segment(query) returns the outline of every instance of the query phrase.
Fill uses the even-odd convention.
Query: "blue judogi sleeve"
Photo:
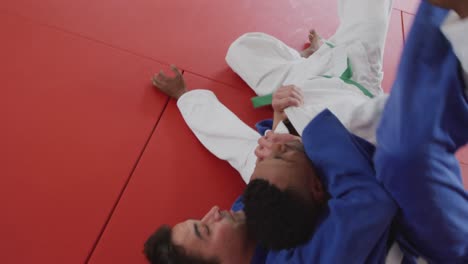
[[[303,142],[308,156],[317,170],[331,197],[311,240],[306,244],[294,249],[268,253],[266,263],[359,263],[382,263],[386,255],[389,227],[397,209],[396,205],[387,193],[376,180],[372,159],[374,147],[364,140],[349,133],[334,115],[326,109],[314,119],[305,129],[303,135]]]
[[[459,165],[454,153],[468,141],[468,110],[467,101],[463,92],[465,87],[460,71],[460,65],[450,44],[439,28],[449,11],[437,8],[423,1],[414,22],[413,28],[404,51],[396,82],[386,106],[377,135],[378,148],[374,159],[378,178],[396,201],[400,208],[396,221],[400,243],[408,250],[437,263],[468,263],[468,193],[464,190]]]

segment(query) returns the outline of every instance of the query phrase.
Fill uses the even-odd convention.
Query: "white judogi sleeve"
[[[218,100],[214,93],[208,90],[194,90],[183,94],[176,103],[185,121],[189,127],[202,144],[205,147],[213,154],[220,159],[228,161],[241,175],[243,180],[248,183],[255,167],[256,157],[254,153],[260,135],[254,130],[244,123]]]
[[[442,26],[442,31],[446,37],[450,42],[453,48],[455,53],[459,60],[462,66],[464,73],[465,83],[467,84],[466,93],[468,97],[468,34],[468,19],[461,19],[458,14],[453,11],[452,10]]]
[[[340,103],[328,106],[327,108],[338,117],[340,121],[349,131],[358,136],[365,139],[375,145],[377,144],[376,133],[385,104],[388,98],[388,94],[381,94],[371,99],[366,101],[358,106],[347,108],[346,105]],[[292,107],[285,109],[285,112],[298,133],[302,136],[303,131],[310,121],[318,114],[326,108],[316,105],[313,107]]]

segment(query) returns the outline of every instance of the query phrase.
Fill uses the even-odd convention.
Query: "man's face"
[[[235,260],[238,255],[245,251],[245,247],[247,243],[247,236],[245,222],[245,215],[243,212],[221,211],[216,205],[200,220],[188,220],[174,226],[172,230],[172,242],[176,245],[182,246],[190,255],[196,255],[206,259],[217,257],[224,263],[228,263]]]
[[[316,198],[313,193],[317,189],[318,179],[312,165],[305,153],[301,138],[286,134],[276,134],[271,132],[259,140],[259,145],[256,151],[257,159],[257,164],[251,179],[264,179],[282,190],[291,189],[297,192],[306,199]]]

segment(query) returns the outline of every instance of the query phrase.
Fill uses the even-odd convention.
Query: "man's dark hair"
[[[244,209],[246,216],[246,223],[249,236],[257,240],[260,245],[268,249],[275,250],[287,249],[299,246],[309,240],[314,230],[319,214],[325,203],[324,201],[318,201],[308,200],[293,190],[281,190],[267,181],[262,179],[256,179],[249,183],[243,195]]]
[[[183,248],[172,243],[172,228],[166,225],[162,225],[154,234],[151,235],[145,243],[143,252],[146,257],[151,264],[217,264],[220,262],[216,260],[205,260],[197,256],[189,256]]]

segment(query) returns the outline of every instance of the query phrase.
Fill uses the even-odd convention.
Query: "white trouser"
[[[380,87],[383,49],[391,8],[392,0],[339,0],[339,12],[341,24],[336,34],[330,39],[338,48],[332,49],[325,45],[308,59],[301,58],[299,53],[273,37],[260,33],[246,34],[234,42],[227,54],[227,61],[234,71],[239,74],[258,95],[273,93],[288,77],[292,83],[295,78],[301,83],[317,75],[300,77],[305,70],[321,74],[341,74],[346,67],[340,54],[345,50],[354,70],[353,79],[366,86],[377,97],[371,100],[355,92],[354,102],[363,101],[345,116],[347,120],[340,119],[347,128],[374,143],[375,131],[386,97],[382,95]],[[201,143],[212,153],[219,158],[228,161],[241,175],[247,184],[255,167],[256,159],[254,152],[260,135],[244,123],[220,102],[212,92],[205,90],[195,90],[185,94],[179,99],[177,104],[184,119]],[[326,100],[323,107],[340,108],[335,103],[347,98],[337,95],[328,97],[327,93],[314,94],[314,87],[309,85],[306,90],[302,87],[306,98],[320,96]],[[302,119],[305,125],[314,117],[306,114],[301,117],[302,111],[292,111],[296,118],[292,118],[287,111],[289,119]],[[351,99],[353,94],[344,89],[353,89],[341,83],[337,89],[343,88],[343,93]],[[290,77],[294,70],[297,77]]]
[[[347,57],[349,57],[354,73],[353,80],[359,83],[376,95],[382,92],[380,87],[383,76],[382,69],[382,61],[385,41],[392,7],[392,0],[338,0],[338,12],[340,19],[340,25],[335,35],[328,40],[337,46],[333,50],[326,45],[322,45],[320,49],[307,59],[301,57],[299,52],[289,47],[281,41],[264,33],[248,33],[240,37],[230,46],[226,58],[228,65],[259,95],[264,95],[272,93],[281,86],[290,84],[301,85],[305,79],[325,74],[340,76],[346,68]]]

